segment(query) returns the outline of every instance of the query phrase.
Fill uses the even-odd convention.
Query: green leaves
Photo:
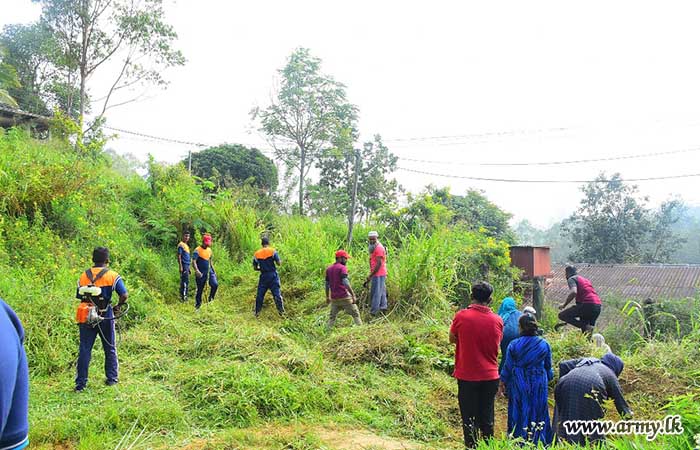
[[[321,60],[311,55],[308,49],[298,48],[289,57],[286,66],[279,71],[282,78],[280,87],[273,102],[265,109],[256,108],[251,113],[252,119],[260,121],[261,129],[269,138],[275,150],[276,156],[290,168],[296,169],[299,174],[299,212],[303,215],[304,207],[305,181],[309,171],[324,150],[331,148],[341,140],[344,132],[354,137],[356,133],[357,108],[346,100],[345,86],[320,72]]]

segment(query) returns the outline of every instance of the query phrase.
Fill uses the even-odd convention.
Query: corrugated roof
[[[577,264],[578,273],[591,281],[595,290],[603,297],[612,296],[640,301],[649,298],[657,300],[676,299],[695,297],[700,293],[700,265],[644,265],[622,264],[617,265],[605,264]],[[568,291],[564,271],[565,265],[556,264],[552,268],[552,275],[547,281],[545,292],[547,299],[554,301],[562,301],[566,298]]]

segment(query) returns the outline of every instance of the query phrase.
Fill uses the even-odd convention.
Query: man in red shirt
[[[473,448],[480,435],[483,440],[494,435],[494,404],[499,384],[498,361],[498,353],[503,331],[503,321],[497,314],[493,313],[489,306],[493,289],[489,283],[480,282],[473,285],[471,290],[472,302],[470,306],[458,312],[452,322],[449,336],[450,342],[456,344],[454,377],[458,380],[458,400],[462,419],[465,447]]]
[[[370,273],[364,284],[365,288],[370,283],[370,313],[374,318],[380,312],[385,313],[388,308],[386,290],[386,279],[387,275],[386,260],[386,251],[384,247],[378,240],[378,233],[375,231],[371,231],[368,236],[368,249],[370,256]]]
[[[335,254],[336,262],[327,268],[326,273],[326,303],[331,305],[330,316],[328,323],[328,328],[332,328],[335,323],[337,315],[341,309],[352,317],[356,325],[361,325],[360,313],[356,304],[356,298],[349,281],[347,267],[346,268],[347,261],[350,257],[346,251],[342,250],[338,250]]]

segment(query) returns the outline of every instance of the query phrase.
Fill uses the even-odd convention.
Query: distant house
[[[656,264],[652,265],[618,264],[576,264],[579,274],[591,281],[594,287],[601,297],[614,297],[641,302],[648,298],[655,300],[667,300],[693,298],[700,294],[700,265],[670,265]],[[567,295],[568,289],[564,272],[565,265],[559,264],[552,266],[552,274],[547,279],[545,286],[545,296],[551,302],[556,301],[563,302]]]
[[[23,111],[4,104],[0,104],[0,127],[4,128],[19,127],[24,127],[33,133],[37,137],[46,139],[49,135],[49,130],[51,118]]]

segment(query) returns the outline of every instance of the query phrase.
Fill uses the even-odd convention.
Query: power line
[[[212,145],[196,142],[187,141],[168,138],[127,130],[108,126],[104,126],[105,129],[107,129],[118,132],[132,135],[154,140],[172,143],[186,145],[201,147],[211,147]]]
[[[554,128],[549,128],[526,130],[513,130],[481,133],[457,135],[429,136],[425,137],[393,138],[383,139],[383,142],[402,142],[425,141],[435,140],[458,139],[484,138],[489,137],[495,137],[521,135],[525,135],[555,132],[567,131],[567,128],[559,127]]]
[[[500,163],[478,163],[480,162],[469,163],[442,161],[419,159],[397,156],[401,160],[421,163],[467,166],[489,166],[493,167],[518,166],[540,166],[559,165],[582,164],[586,163],[610,161],[634,159],[646,158],[660,156],[685,153],[696,152],[700,151],[700,147],[691,148],[664,152],[657,152],[642,154],[636,154],[616,156],[612,157],[587,159],[564,161],[550,161],[528,162]]]
[[[426,175],[448,178],[461,179],[465,179],[477,181],[484,181],[510,183],[555,183],[559,184],[572,183],[578,184],[589,183],[608,183],[612,180],[551,180],[505,179],[467,176],[446,174],[435,173],[411,169],[400,167],[396,168],[402,171]],[[620,179],[619,182],[633,182],[650,181],[696,177],[700,177],[700,172],[694,174],[674,175],[654,177]]]

